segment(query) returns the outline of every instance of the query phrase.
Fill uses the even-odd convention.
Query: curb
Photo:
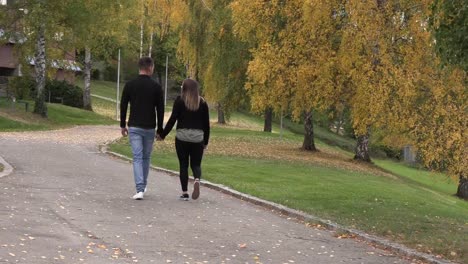
[[[4,165],[4,168],[2,172],[0,172],[0,178],[10,175],[13,171],[13,167],[9,164],[0,156],[0,164]]]
[[[438,258],[432,255],[416,251],[405,246],[373,235],[368,234],[359,230],[347,228],[331,221],[327,220],[275,203],[268,201],[246,194],[237,191],[223,185],[212,183],[202,179],[200,182],[202,186],[227,194],[244,201],[257,205],[286,217],[296,219],[299,221],[317,223],[329,230],[350,234],[360,239],[378,246],[379,248],[389,250],[403,256],[420,260],[432,264],[456,264],[453,262]],[[131,162],[133,160],[126,156],[107,150],[107,145],[111,143],[111,141],[99,146],[100,152],[118,158]],[[151,165],[150,167],[155,170],[166,173],[172,176],[179,176],[178,172],[158,167]]]

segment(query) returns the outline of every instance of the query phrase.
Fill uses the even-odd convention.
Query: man
[[[163,92],[161,86],[154,80],[151,77],[154,71],[154,64],[152,59],[148,57],[144,57],[139,60],[139,76],[135,79],[126,83],[123,92],[121,100],[121,113],[120,122],[121,132],[124,137],[128,135],[133,154],[133,165],[134,179],[136,187],[136,193],[132,198],[136,200],[142,200],[146,191],[147,181],[149,172],[151,153],[155,137],[163,132],[164,105]],[[127,110],[129,101],[131,107],[127,130],[126,123]],[[155,135],[156,121],[156,112],[157,114],[157,135]]]

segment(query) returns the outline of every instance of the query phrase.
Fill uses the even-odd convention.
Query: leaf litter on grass
[[[296,162],[308,164],[316,164],[322,166],[347,170],[363,173],[371,173],[396,179],[397,177],[390,173],[388,173],[373,165],[354,161],[342,152],[330,147],[323,147],[317,152],[311,152],[300,149],[300,145],[294,140],[255,136],[251,137],[233,136],[213,136],[210,142],[207,153],[209,155],[214,155],[233,156],[249,158],[274,160],[290,162]],[[175,152],[173,144],[173,134],[164,141],[158,144],[157,148],[166,151]]]

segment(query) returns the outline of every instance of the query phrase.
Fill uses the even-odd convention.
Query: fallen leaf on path
[[[339,239],[345,239],[356,238],[356,235],[352,234],[341,234],[337,236],[335,236]]]

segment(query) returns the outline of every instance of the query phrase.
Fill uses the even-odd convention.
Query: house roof
[[[52,60],[50,64],[51,68],[61,69],[71,71],[78,72],[82,71],[80,64],[75,61],[71,60],[67,60],[63,59],[65,60]],[[21,33],[17,32],[9,36],[7,34],[4,29],[0,28],[0,40],[6,40],[7,38],[7,43],[12,44],[23,44],[27,39]],[[30,65],[35,65],[34,58],[29,56],[28,60]]]
[[[53,60],[50,64],[51,67],[53,68],[71,71],[78,72],[82,71],[80,64],[75,61],[69,60]],[[30,58],[29,61],[30,65],[35,65],[35,62],[33,58]]]

